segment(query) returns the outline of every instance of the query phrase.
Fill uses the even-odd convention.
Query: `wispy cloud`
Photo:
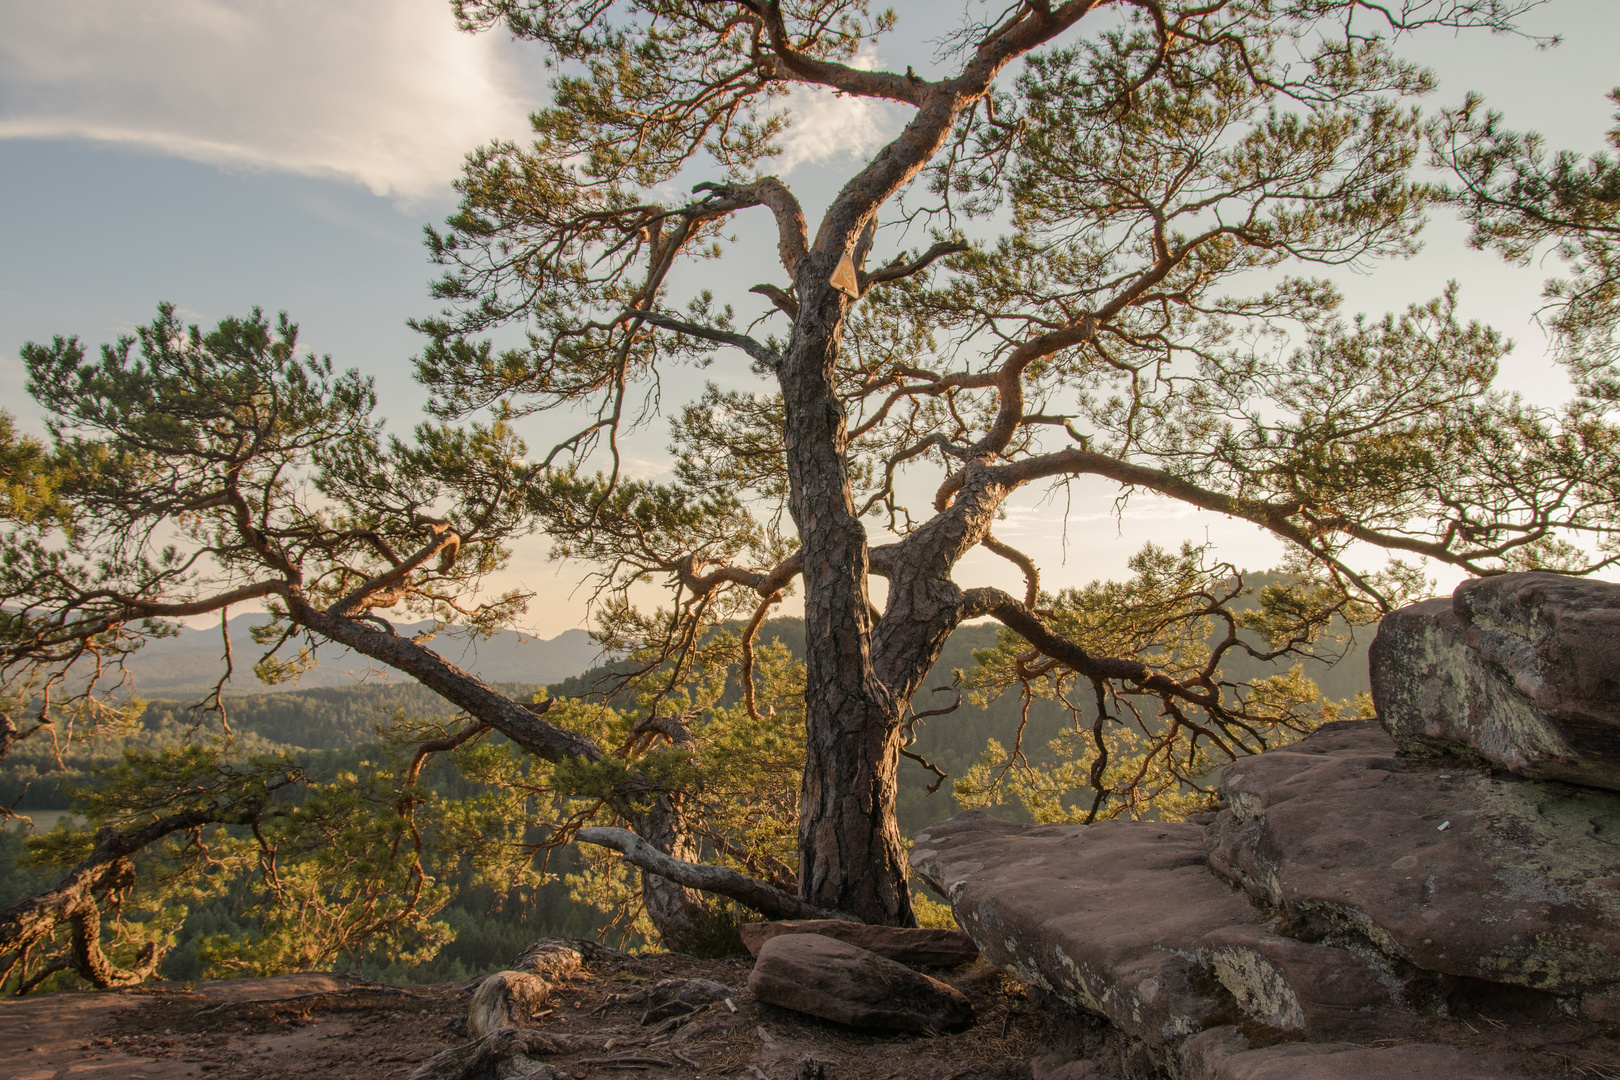
[[[407,203],[445,194],[468,150],[493,138],[524,138],[528,114],[545,95],[535,49],[494,33],[457,33],[446,0],[141,0],[0,4],[0,138],[68,138],[120,143],[221,166],[344,178]],[[898,129],[902,110],[892,103],[844,97],[822,88],[798,87],[785,101],[794,116],[775,170],[867,156]],[[878,59],[868,49],[854,63],[875,68]]]
[[[76,138],[124,143],[223,166],[343,177],[405,201],[445,194],[467,150],[491,138],[522,136],[533,92],[501,34],[458,34],[443,0],[94,0],[9,5],[0,14],[0,138]]]
[[[783,175],[804,164],[818,164],[846,157],[863,158],[893,136],[900,126],[903,106],[890,102],[839,95],[824,87],[797,86],[788,94],[787,107],[792,113],[791,126],[783,141],[783,152],[777,159],[776,167]],[[868,48],[854,59],[853,66],[869,70],[878,67],[878,57]]]

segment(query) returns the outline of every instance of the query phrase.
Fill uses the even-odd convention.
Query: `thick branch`
[[[669,569],[677,574],[683,585],[697,596],[705,596],[722,584],[736,584],[753,590],[763,597],[769,597],[782,589],[795,577],[802,572],[802,552],[796,552],[775,567],[765,572],[747,570],[735,567],[721,566],[706,574],[699,574],[699,567],[703,565],[696,555],[688,555],[669,564]]]
[[[964,242],[940,242],[933,245],[918,258],[908,263],[897,260],[870,273],[857,274],[862,295],[873,285],[911,276],[921,271],[938,259],[947,255],[969,251],[971,246]]]
[[[1096,6],[1097,0],[1071,0],[1056,7],[1028,5],[983,40],[957,77],[942,83],[872,72],[830,71],[824,75],[792,69],[795,74],[857,95],[890,97],[918,106],[918,111],[900,135],[875,155],[865,168],[845,185],[826,214],[811,248],[835,261],[883,204],[914,178],[943,145],[961,112],[985,95],[1005,65],[1066,31]]]
[[[184,811],[130,830],[102,830],[90,855],[74,866],[57,886],[22,901],[0,913],[0,955],[24,949],[48,938],[62,922],[74,924],[73,967],[100,988],[140,981],[148,972],[124,972],[110,964],[99,948],[99,912],[95,894],[129,886],[134,878],[128,858],[166,836],[216,822],[239,823],[254,818],[264,809],[261,802],[250,800],[234,805],[216,805]]]
[[[1035,609],[1039,594],[1039,569],[1030,557],[1014,548],[999,541],[994,536],[987,533],[981,542],[984,547],[1018,566],[1025,576],[1026,584],[1025,606],[1031,610]]]
[[[185,603],[163,603],[111,592],[89,594],[88,598],[105,596],[127,609],[133,617],[180,618],[213,613],[223,608],[248,600],[266,597],[283,592],[287,585],[279,580],[251,584],[211,597]]]
[[[429,525],[433,538],[411,555],[388,570],[365,581],[331,607],[328,613],[339,617],[377,605],[372,603],[379,593],[391,598],[397,595],[394,591],[415,571],[442,552],[459,550],[460,537],[442,524]],[[394,600],[390,599],[383,607],[391,606]]]
[[[781,357],[754,339],[744,334],[726,331],[676,319],[657,312],[637,310],[636,315],[645,322],[690,336],[735,347],[769,367],[774,368],[780,364]]]
[[[710,191],[717,197],[762,205],[771,211],[777,223],[779,236],[778,247],[780,259],[790,278],[796,275],[799,264],[807,250],[807,225],[802,208],[787,186],[777,178],[765,177],[746,185],[729,185],[707,182],[696,185],[694,191]]]
[[[879,97],[920,106],[925,92],[931,85],[918,79],[881,71],[865,70],[807,56],[792,46],[792,36],[784,21],[779,3],[768,2],[748,6],[762,16],[772,53],[780,68],[794,80],[826,86],[841,92],[866,97]]]
[[[731,898],[763,914],[770,919],[834,919],[856,922],[848,915],[810,905],[767,884],[726,867],[681,861],[661,852],[629,830],[609,827],[587,827],[576,832],[576,840],[610,848],[620,852],[626,861],[647,872],[674,881],[683,886]]]
[[[1043,334],[1016,347],[995,374],[999,400],[997,418],[985,435],[973,448],[977,454],[993,454],[1001,452],[1011,443],[1024,419],[1024,398],[1022,376],[1030,364],[1063,350],[1094,339],[1098,323],[1095,318],[1086,315],[1069,326]]]
[[[776,285],[765,283],[751,287],[748,291],[763,296],[772,301],[775,306],[791,318],[796,318],[799,311],[799,304],[787,291]]]
[[[990,615],[1027,640],[1044,654],[1061,662],[1083,677],[1095,679],[1129,682],[1154,693],[1187,701],[1199,705],[1215,704],[1208,693],[1189,689],[1170,677],[1155,672],[1139,660],[1093,656],[1082,647],[1054,633],[1033,613],[1004,591],[988,587],[969,589],[964,594],[963,619]]]
[[[1011,487],[1046,477],[1086,474],[1104,476],[1126,485],[1147,488],[1197,507],[1247,520],[1321,556],[1323,552],[1312,531],[1292,519],[1304,509],[1299,502],[1274,503],[1216,492],[1161,469],[1134,464],[1085,449],[1069,448],[1054,453],[1028,458],[1010,465],[992,467],[992,474]],[[1339,517],[1320,526],[1381,547],[1424,555],[1483,576],[1501,571],[1477,564],[1476,553],[1453,551],[1447,544],[1379,531]]]
[[[411,677],[478,720],[498,730],[528,752],[553,762],[577,756],[594,762],[604,755],[594,742],[544,721],[540,715],[550,702],[531,708],[514,701],[417,642],[358,621],[321,612],[295,592],[288,594],[288,613],[294,622]]]

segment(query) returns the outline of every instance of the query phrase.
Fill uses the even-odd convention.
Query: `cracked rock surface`
[[[1201,951],[1209,934],[1235,926],[1259,927],[1266,918],[1243,894],[1207,871],[1201,826],[1114,820],[1093,825],[1018,826],[974,810],[918,833],[911,864],[932,887],[950,898],[957,922],[975,939],[985,957],[1064,1001],[1105,1017],[1129,1034],[1156,1046],[1192,1034],[1224,1007],[1219,995],[1202,982]]]
[[[1450,598],[1429,599],[1386,615],[1369,652],[1372,693],[1380,718],[1406,751],[1467,753],[1523,776],[1620,790],[1620,651],[1613,646],[1620,634],[1620,585],[1542,572],[1504,574],[1462,583]]]
[[[1366,1077],[1438,1080],[1546,1076],[1549,1059],[1584,1068],[1582,1054],[1613,1050],[1608,1028],[1620,1020],[1620,816],[1620,794],[1527,778],[1454,759],[1403,755],[1378,721],[1343,721],[1326,725],[1300,742],[1228,765],[1218,783],[1227,807],[1198,824],[1113,821],[1090,825],[1016,825],[980,812],[967,812],[918,833],[911,859],[920,876],[950,901],[956,918],[987,958],[1063,1005],[1104,1019],[1136,1048],[1137,1065],[1121,1065],[1117,1075],[1202,1080]],[[1551,1042],[1573,1048],[1562,1055],[1525,1048]]]
[[[1278,909],[1295,925],[1322,934],[1346,933],[1422,970],[1534,988],[1565,997],[1604,992],[1620,982],[1620,794],[1526,780],[1434,759],[1397,757],[1395,743],[1375,720],[1329,724],[1299,743],[1227,766],[1219,788],[1231,804],[1209,828],[1210,867],[1263,904]]]

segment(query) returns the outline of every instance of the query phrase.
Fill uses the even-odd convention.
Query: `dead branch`
[[[758,911],[770,919],[835,919],[843,921],[857,921],[847,914],[814,906],[789,895],[763,882],[726,867],[677,860],[655,848],[626,828],[590,827],[577,831],[576,840],[618,850],[626,861],[649,873],[668,879],[686,887],[728,897]]]

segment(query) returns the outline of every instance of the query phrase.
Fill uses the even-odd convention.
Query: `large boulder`
[[[1105,1017],[1152,1047],[1167,1047],[1205,1027],[1234,1003],[1252,1022],[1283,1032],[1329,1033],[1360,1029],[1399,1005],[1399,986],[1380,957],[1285,938],[1270,926],[1271,914],[1210,873],[1205,860],[1204,831],[1199,825],[1114,821],[1090,825],[1021,826],[970,811],[918,833],[911,863],[929,884],[951,900],[957,921],[973,936],[988,959],[1068,1003]]]
[[[799,920],[741,924],[738,929],[744,945],[752,955],[757,956],[762,945],[778,936],[796,934],[816,934],[853,944],[915,969],[931,968],[944,969],[957,967],[977,959],[979,952],[971,937],[960,930],[886,927],[834,920]]]
[[[917,1033],[956,1030],[972,1024],[974,1010],[967,998],[953,987],[858,946],[815,934],[796,934],[777,936],[761,945],[748,985],[757,1000],[852,1026],[887,1029]]]
[[[1192,1034],[1223,1007],[1212,988],[1199,985],[1198,947],[1209,932],[1235,925],[1259,925],[1264,917],[1242,894],[1209,874],[1205,864],[1201,828],[1195,825],[1113,821],[1090,825],[1019,826],[972,810],[918,833],[910,862],[928,884],[950,900],[955,917],[992,962],[1073,1005],[1103,1016],[1125,1031],[1155,1046]]]
[[[1524,776],[1620,790],[1620,585],[1541,572],[1507,574],[1463,583],[1449,599],[1429,600],[1394,612],[1384,618],[1369,654],[1372,695],[1380,718],[1402,748],[1414,752],[1451,751],[1471,754]]]
[[[1620,986],[1620,842],[1620,795],[1555,783],[1528,781],[1438,759],[1399,757],[1391,737],[1375,721],[1344,721],[1326,725],[1299,743],[1228,765],[1219,782],[1229,805],[1209,828],[1209,866],[1266,905],[1283,910],[1293,928],[1359,942],[1428,971],[1535,988],[1571,998]]]

